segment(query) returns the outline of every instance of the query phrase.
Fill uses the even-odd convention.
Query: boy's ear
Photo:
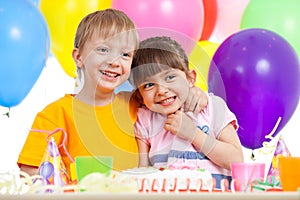
[[[191,87],[194,86],[194,85],[196,81],[197,74],[195,70],[193,69],[191,70],[189,70],[188,75],[188,77],[187,77],[189,81]]]
[[[74,48],[72,52],[72,56],[74,61],[75,62],[77,67],[81,68],[83,65],[83,63],[81,57],[79,53],[79,49],[78,48]]]

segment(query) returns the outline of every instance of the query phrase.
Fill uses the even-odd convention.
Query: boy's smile
[[[130,74],[130,70],[133,57],[134,44],[133,40],[131,36],[126,34],[121,34],[112,38],[104,40],[100,38],[93,37],[88,41],[86,43],[83,49],[80,53],[81,63],[82,64],[77,66],[80,67],[85,71],[85,75],[86,83],[90,83],[85,87],[93,87],[94,92],[96,87],[98,91],[113,92],[116,88],[127,80]]]
[[[113,81],[117,79],[118,76],[119,78],[120,74],[115,72],[104,70],[100,70],[100,72],[104,77],[105,78],[109,80],[112,80]]]

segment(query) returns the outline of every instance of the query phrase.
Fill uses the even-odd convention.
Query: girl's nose
[[[159,84],[157,84],[157,94],[159,95],[163,95],[167,93],[168,92],[168,88],[166,86]]]

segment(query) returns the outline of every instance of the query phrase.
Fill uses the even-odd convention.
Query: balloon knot
[[[8,117],[9,119],[10,115],[10,108],[9,111],[3,114],[3,115]]]
[[[251,160],[255,161],[256,159],[253,151],[252,149],[251,158],[250,156]]]

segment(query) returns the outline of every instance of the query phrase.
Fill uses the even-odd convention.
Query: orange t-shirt
[[[113,169],[119,171],[130,168],[137,167],[138,163],[138,150],[134,135],[133,126],[134,120],[132,116],[133,113],[129,111],[129,103],[130,93],[123,92],[117,94],[111,104],[104,106],[92,106],[79,101],[71,95],[67,94],[65,96],[50,104],[37,114],[31,129],[48,131],[52,131],[58,128],[64,129],[67,134],[66,148],[72,157],[92,155],[99,156],[113,156]],[[47,147],[47,140],[46,142],[47,133],[35,132],[31,131],[28,136],[18,159],[18,164],[23,164],[37,167],[40,165]],[[67,169],[70,174],[70,165],[71,161],[68,157],[63,148],[59,148],[62,159]],[[63,132],[58,132],[53,135],[58,146],[61,144],[63,139]]]

